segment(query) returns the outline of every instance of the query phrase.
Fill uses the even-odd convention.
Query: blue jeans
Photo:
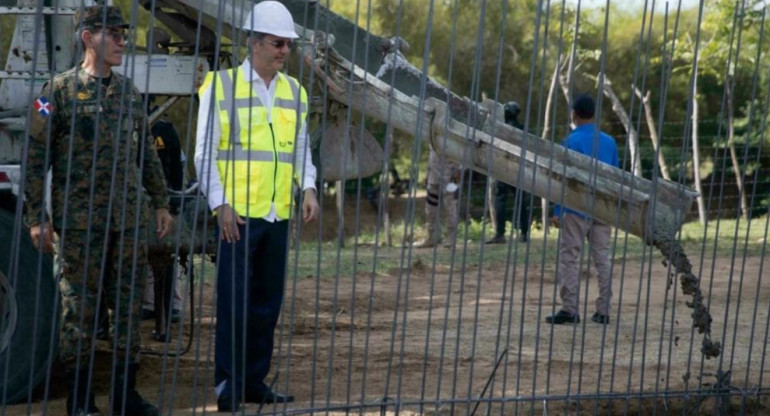
[[[263,382],[269,371],[272,354],[274,331],[279,315],[283,298],[287,251],[288,221],[268,222],[262,219],[247,218],[245,225],[239,227],[241,239],[231,244],[223,240],[217,260],[217,310],[215,360],[215,385],[227,381],[222,394],[239,395],[244,384],[247,391],[258,391],[267,388]]]

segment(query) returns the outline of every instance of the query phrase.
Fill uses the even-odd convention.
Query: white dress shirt
[[[210,209],[214,210],[221,205],[230,204],[225,193],[216,163],[221,132],[221,123],[216,110],[211,108],[211,93],[214,88],[213,84],[201,94],[198,114],[194,162],[201,189],[206,196]],[[309,140],[306,124],[304,120],[295,140],[295,161],[294,166],[295,172],[300,172],[302,190],[315,189],[316,169],[312,162],[309,146]],[[240,69],[251,84],[253,92],[266,107],[268,122],[272,122],[272,110],[278,76],[276,73],[268,86],[252,67],[248,59],[241,64]],[[271,222],[287,219],[278,217],[274,203],[272,203],[270,211],[263,219]],[[210,111],[215,111],[210,116]]]

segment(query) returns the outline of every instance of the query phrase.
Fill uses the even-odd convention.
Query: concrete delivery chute
[[[315,63],[325,61],[313,55],[315,48],[305,48],[305,60],[320,74],[328,74],[328,90],[333,100],[346,103],[358,111],[378,119],[407,134],[416,135],[418,139],[429,141],[437,152],[483,174],[488,174],[536,195],[583,212],[591,212],[597,218],[640,237],[651,243],[656,228],[664,228],[666,233],[679,229],[697,193],[683,185],[661,179],[653,182],[608,165],[593,163],[590,158],[509,126],[494,117],[494,113],[502,116],[502,110],[494,112],[495,103],[476,104],[448,93],[452,99],[453,108],[441,99],[431,97],[422,102],[415,96],[408,96],[350,62],[330,48],[318,48],[327,51],[330,68],[327,72]],[[470,125],[453,116],[458,107],[475,122]],[[523,178],[519,182],[519,169]]]
[[[697,193],[681,184],[658,178],[653,182],[614,167],[596,162],[590,158],[500,122],[502,105],[495,102],[476,103],[457,96],[426,77],[399,56],[400,51],[388,50],[386,42],[382,51],[399,62],[377,71],[381,79],[348,60],[325,41],[329,36],[317,36],[315,47],[303,49],[305,60],[313,69],[333,100],[350,106],[420,140],[428,140],[436,152],[467,167],[496,178],[539,196],[593,216],[641,238],[648,244],[656,246],[680,276],[683,293],[694,298],[686,304],[692,309],[693,326],[703,335],[701,351],[707,358],[719,356],[721,344],[711,339],[711,316],[699,286],[700,279],[692,273],[692,267],[676,237]],[[411,90],[412,96],[394,86],[400,83]],[[415,77],[424,78],[415,92]]]

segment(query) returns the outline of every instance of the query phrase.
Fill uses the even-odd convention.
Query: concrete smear
[[[670,232],[660,229],[664,227],[659,227],[654,231],[653,244],[665,257],[668,263],[672,265],[679,277],[683,294],[692,296],[692,301],[685,304],[692,309],[693,326],[697,329],[699,334],[704,334],[701,349],[702,354],[707,358],[718,357],[721,350],[721,343],[711,340],[711,326],[712,318],[708,309],[704,303],[703,295],[700,288],[700,279],[692,273],[692,266],[681,245]]]

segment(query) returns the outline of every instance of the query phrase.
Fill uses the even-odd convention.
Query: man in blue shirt
[[[579,323],[579,264],[586,236],[587,236],[599,283],[599,296],[596,300],[595,311],[591,321],[601,324],[608,324],[610,320],[609,315],[609,306],[611,295],[611,282],[609,253],[610,245],[611,227],[587,215],[556,204],[551,222],[557,227],[561,227],[561,237],[559,245],[559,259],[557,271],[557,280],[561,286],[560,291],[562,302],[562,308],[557,314],[547,317],[545,322],[553,324]],[[595,108],[594,100],[588,95],[584,94],[576,97],[572,105],[572,118],[576,127],[563,142],[563,146],[616,167],[618,166],[618,151],[614,138],[598,130],[593,121]]]

